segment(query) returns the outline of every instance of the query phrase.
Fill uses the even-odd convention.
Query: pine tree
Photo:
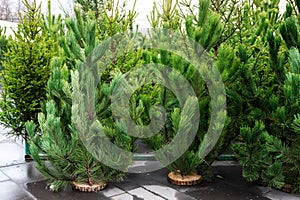
[[[285,69],[284,65],[286,61],[286,55],[278,56],[278,53],[282,51],[281,47],[281,37],[272,31],[278,29],[278,25],[281,21],[281,16],[278,15],[278,1],[263,4],[255,3],[245,6],[244,11],[246,18],[244,25],[245,30],[251,25],[256,28],[247,30],[245,35],[241,31],[239,37],[243,39],[239,48],[239,56],[243,66],[243,83],[240,88],[240,92],[244,100],[244,111],[243,118],[244,122],[239,125],[243,128],[239,130],[242,140],[232,146],[236,155],[243,167],[243,175],[247,180],[252,181],[259,180],[264,183],[274,187],[282,187],[283,183],[282,178],[283,177],[279,170],[279,162],[273,163],[271,158],[265,145],[267,135],[273,131],[277,132],[279,127],[274,126],[274,122],[272,117],[272,113],[279,103],[283,101],[282,95],[285,73]],[[258,14],[254,6],[259,6],[263,12]],[[269,174],[263,169],[269,169]]]
[[[148,56],[144,55],[144,59],[154,63],[159,63],[170,67],[179,72],[190,82],[196,94],[198,101],[195,106],[195,102],[191,99],[186,102],[191,110],[180,109],[180,103],[174,93],[169,89],[160,87],[152,90],[154,95],[158,92],[156,96],[156,103],[162,105],[166,110],[166,123],[160,133],[146,140],[155,150],[159,149],[172,141],[175,137],[177,132],[190,129],[191,124],[195,127],[199,127],[195,140],[187,151],[178,159],[168,166],[171,171],[185,175],[198,171],[203,175],[208,167],[216,157],[210,142],[207,141],[208,137],[204,135],[209,131],[209,122],[211,118],[211,109],[209,92],[204,79],[198,77],[202,76],[195,69],[193,65],[177,55],[164,51],[153,52],[149,51]],[[164,28],[170,29],[185,37],[193,40],[202,46],[211,57],[210,59],[214,59],[214,54],[211,54],[213,48],[218,42],[220,38],[220,34],[223,27],[220,21],[219,16],[209,9],[210,5],[208,1],[199,1],[198,11],[189,13],[182,19],[178,16],[179,12],[176,8],[178,5],[171,1],[164,1],[163,12],[159,12],[159,9],[155,6],[150,17],[152,26],[157,27],[161,26]],[[201,113],[199,124],[194,124],[193,117],[196,111],[191,109],[198,106]],[[217,81],[212,83],[215,87],[215,92],[222,92],[222,84],[216,85]],[[225,119],[225,112],[221,111],[216,114],[218,120]],[[221,107],[225,100],[224,96],[221,95],[217,104]],[[176,44],[181,48],[186,46],[183,41],[176,41]],[[215,131],[221,130],[223,126],[219,124],[215,124]],[[209,78],[216,77],[214,73],[206,74]],[[224,47],[221,51],[221,55],[227,54]],[[177,81],[171,81],[170,84],[176,87]],[[195,54],[199,53],[200,49],[194,48]],[[180,28],[183,22],[185,26],[184,30]],[[144,97],[143,101],[150,102],[150,100]],[[178,145],[177,150],[180,151],[182,145]],[[188,141],[181,141],[180,144],[184,144]],[[181,95],[185,96],[183,90]],[[187,49],[181,51],[188,52]],[[189,6],[189,4],[184,5]]]
[[[299,63],[298,37],[299,35],[297,17],[294,16],[292,7],[288,5],[285,13],[280,23],[264,34],[269,46],[269,61],[265,64],[271,72],[268,78],[268,82],[257,82],[257,87],[258,95],[254,98],[257,103],[249,104],[253,114],[257,115],[248,121],[250,125],[254,120],[256,125],[252,128],[247,127],[241,129],[241,133],[244,143],[235,145],[237,155],[243,167],[243,174],[248,180],[252,181],[259,180],[263,183],[269,186],[281,189],[286,185],[289,191],[291,187],[294,192],[299,192],[299,159],[297,155],[299,155],[299,145],[298,122],[299,104],[298,100],[299,96],[299,90],[298,86],[299,82]]]
[[[40,10],[40,6],[34,0],[31,6],[28,1],[24,0],[23,3],[26,8],[25,13],[20,15],[20,22],[16,31],[14,32],[15,38],[9,42],[7,51],[4,55],[6,59],[3,63],[4,68],[2,82],[3,88],[2,99],[0,103],[1,111],[0,118],[3,125],[12,129],[11,134],[15,136],[27,137],[25,129],[25,123],[30,120],[37,122],[37,113],[41,111],[41,103],[46,100],[46,84],[50,75],[50,62],[55,53],[53,50],[53,45],[55,41],[48,37],[48,33],[44,28],[42,17]]]
[[[299,156],[299,147],[300,141],[298,125],[299,125],[299,94],[300,96],[298,84],[300,83],[299,68],[300,55],[299,52],[299,33],[298,29],[299,25],[299,19],[297,15],[296,16],[292,15],[292,7],[288,4],[284,20],[280,25],[279,30],[287,48],[289,49],[288,54],[288,61],[289,65],[288,72],[282,71],[285,72],[285,78],[283,86],[283,93],[284,100],[282,104],[278,104],[277,108],[273,115],[274,120],[274,124],[278,127],[277,131],[269,131],[269,135],[267,135],[266,142],[269,152],[273,159],[273,165],[278,164],[277,174],[273,170],[267,169],[265,173],[268,175],[268,183],[273,184],[272,175],[277,175],[278,173],[282,174],[280,181],[286,184],[292,185],[292,191],[300,193],[300,177]],[[278,50],[277,57],[280,57],[280,53]],[[299,9],[300,5],[298,2],[296,5]],[[276,185],[277,188],[281,188]]]
[[[121,179],[125,174],[126,169],[131,162],[131,159],[126,157],[122,171],[114,169],[97,156],[106,152],[104,147],[100,145],[103,140],[99,135],[98,132],[103,130],[106,138],[113,144],[130,152],[134,150],[134,138],[128,136],[116,126],[111,112],[110,97],[116,83],[124,66],[128,67],[128,65],[139,56],[135,55],[122,56],[121,60],[113,63],[105,70],[106,74],[96,86],[90,85],[90,81],[95,82],[94,76],[96,73],[94,68],[85,70],[86,62],[92,57],[94,52],[102,51],[107,49],[100,45],[104,39],[113,36],[109,30],[101,30],[103,35],[99,36],[99,25],[97,21],[120,20],[119,16],[109,16],[104,4],[100,13],[102,13],[99,20],[93,12],[84,13],[80,8],[76,7],[74,11],[76,18],[67,18],[64,20],[66,29],[66,33],[59,36],[59,42],[62,53],[52,61],[52,73],[48,82],[47,104],[44,113],[39,113],[39,118],[40,134],[34,134],[37,132],[36,125],[32,122],[27,124],[27,130],[30,135],[30,148],[32,157],[37,163],[36,167],[45,177],[49,178],[49,184],[52,190],[56,191],[72,182],[83,182],[90,185],[97,184],[101,184],[116,179]],[[86,118],[85,109],[87,105],[93,107],[95,112],[92,118]],[[107,65],[97,65],[99,71],[103,72],[103,68]],[[41,153],[47,157],[47,161],[41,160]],[[83,140],[84,135],[88,136],[89,140]],[[89,93],[84,95],[86,91],[91,91],[92,95]],[[89,81],[84,81],[86,76]],[[91,105],[85,102],[93,102]],[[114,26],[119,26],[114,22]],[[89,67],[95,67],[95,65],[88,66]],[[49,165],[45,163],[49,161]]]

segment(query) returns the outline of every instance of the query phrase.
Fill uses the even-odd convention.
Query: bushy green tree
[[[250,181],[260,180],[264,184],[280,189],[285,186],[286,190],[292,190],[299,193],[299,160],[297,155],[299,154],[299,136],[297,127],[299,108],[298,101],[299,93],[298,89],[299,77],[298,65],[299,61],[298,39],[299,33],[297,29],[299,22],[293,11],[292,7],[288,5],[285,13],[281,21],[272,27],[265,27],[267,31],[264,33],[268,46],[268,58],[262,60],[264,65],[265,70],[260,72],[260,76],[255,74],[252,79],[255,84],[254,90],[254,101],[249,104],[250,112],[248,116],[248,126],[241,129],[241,135],[243,139],[243,143],[234,145],[235,151],[243,167],[243,175]],[[265,79],[259,78],[264,76]]]
[[[2,63],[4,60],[5,59],[4,54],[5,53],[7,49],[8,39],[5,34],[6,32],[6,28],[4,28],[0,27],[0,68],[1,72],[3,70],[3,66]]]
[[[50,61],[55,54],[53,47],[55,42],[49,37],[47,32],[44,27],[40,7],[35,0],[31,5],[28,1],[24,0],[23,3],[26,8],[24,14],[20,14],[19,18],[20,20],[18,28],[14,33],[14,38],[8,44],[8,50],[4,55],[6,59],[3,63],[4,68],[2,80],[3,89],[2,98],[0,105],[1,109],[0,120],[5,127],[11,128],[11,134],[15,136],[20,136],[26,138],[25,123],[30,120],[37,122],[37,115],[41,110],[41,103],[46,100],[46,85],[50,75]]]
[[[197,106],[201,111],[199,123],[193,126],[199,126],[195,139],[190,148],[177,160],[168,166],[171,171],[178,172],[184,175],[197,171],[202,174],[205,174],[210,165],[217,156],[217,152],[218,146],[209,152],[204,151],[209,146],[209,142],[205,142],[205,134],[207,133],[211,116],[211,101],[208,89],[204,80],[191,63],[187,62],[185,59],[166,51],[153,51],[144,53],[144,60],[148,62],[159,63],[170,67],[179,72],[187,79],[192,86],[198,99]],[[213,51],[213,47],[219,42],[223,26],[218,15],[209,9],[210,3],[207,1],[199,1],[197,12],[192,12],[193,10],[188,3],[184,4],[191,12],[186,13],[184,18],[179,17],[180,10],[176,9],[178,5],[171,1],[164,1],[162,12],[155,6],[149,18],[153,27],[157,28],[161,27],[170,29],[185,37],[193,40],[202,46],[211,57],[210,59],[215,59]],[[145,105],[155,99],[157,101],[153,104],[159,104],[166,108],[166,122],[162,130],[159,134],[145,140],[150,146],[156,150],[171,142],[174,138],[178,131],[179,124],[183,125],[182,129],[188,129],[195,111],[190,110],[188,115],[185,110],[181,110],[179,101],[172,91],[166,88],[160,87],[152,89],[151,101],[144,96],[143,99]],[[227,51],[225,47],[220,47],[220,54],[225,62],[231,62],[230,58],[231,51]],[[228,66],[221,65],[221,59],[219,64],[223,71],[232,75],[232,71],[228,70]],[[219,106],[226,101],[223,97],[219,97]],[[226,116],[221,110],[217,115],[221,118]],[[180,41],[175,41],[184,48],[185,44]],[[215,91],[220,91],[221,87],[215,85]],[[191,101],[186,101],[190,103],[190,107],[196,107]],[[216,125],[215,131],[223,128]],[[196,48],[193,50],[198,54],[197,50],[202,51]],[[222,143],[220,138],[218,145]],[[205,159],[201,159],[207,153]],[[174,81],[175,86],[178,83]],[[180,28],[183,24],[184,28]],[[190,51],[186,48],[186,52]]]
[[[93,152],[103,153],[105,149],[100,145],[104,138],[100,139],[97,130],[102,129],[111,143],[128,151],[133,151],[135,147],[134,143],[135,139],[129,136],[118,128],[115,123],[111,112],[110,97],[117,79],[120,78],[120,72],[129,66],[138,54],[123,56],[110,64],[110,67],[96,63],[99,72],[106,72],[97,85],[96,89],[92,87],[91,83],[95,81],[94,77],[97,73],[94,68],[83,71],[86,64],[89,67],[96,67],[94,62],[90,65],[84,63],[92,57],[95,49],[99,49],[99,52],[107,50],[105,45],[102,50],[99,46],[106,38],[114,36],[117,32],[111,32],[107,29],[101,30],[102,35],[99,36],[99,28],[98,20],[107,22],[110,17],[116,21],[120,20],[119,16],[110,16],[104,4],[101,11],[101,16],[95,16],[95,12],[90,12],[86,13],[78,7],[75,8],[75,18],[66,18],[64,21],[66,29],[65,34],[59,35],[59,42],[62,53],[52,61],[52,73],[48,82],[47,104],[44,113],[39,113],[39,118],[40,133],[36,135],[37,130],[36,125],[32,122],[27,125],[27,130],[30,135],[30,148],[32,157],[37,163],[36,167],[44,176],[50,179],[49,183],[54,192],[73,181],[86,183],[90,185],[99,184],[115,179],[121,179],[126,173],[103,164],[100,158],[91,153]],[[86,106],[93,106],[95,112],[91,118],[86,116]],[[130,158],[123,158],[124,172],[131,162]],[[101,126],[94,126],[93,121],[101,122]],[[41,153],[47,157],[47,161],[41,160]],[[82,140],[85,134],[89,138],[86,140]],[[115,50],[109,47],[111,53]],[[114,22],[114,26],[120,25]],[[85,93],[90,90],[93,93]],[[86,76],[88,81],[84,82]],[[130,24],[128,21],[128,28]]]

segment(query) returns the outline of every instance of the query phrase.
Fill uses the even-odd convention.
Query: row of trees
[[[130,152],[136,151],[135,141],[137,136],[128,135],[132,127],[151,125],[153,119],[160,116],[158,110],[152,109],[152,105],[163,105],[165,109],[165,123],[156,135],[145,139],[146,143],[155,150],[159,150],[176,139],[176,133],[194,127],[198,127],[194,141],[183,155],[166,167],[183,176],[193,172],[208,174],[210,166],[217,156],[232,148],[243,167],[243,176],[250,181],[256,181],[280,189],[284,188],[300,193],[300,164],[298,156],[300,152],[299,82],[299,15],[300,5],[298,1],[291,1],[283,15],[279,15],[279,1],[244,1],[200,0],[196,10],[188,1],[183,1],[179,4],[171,0],[165,0],[161,9],[155,5],[149,16],[149,21],[154,28],[164,28],[185,38],[190,38],[202,47],[213,61],[212,69],[217,68],[225,88],[218,82],[209,82],[208,78],[217,78],[217,73],[205,73],[205,66],[200,74],[192,64],[180,56],[161,49],[150,48],[152,43],[140,35],[133,32],[133,23],[137,12],[133,11],[126,12],[112,1],[77,1],[81,6],[74,8],[75,16],[65,18],[41,15],[39,6],[35,1],[31,4],[24,0],[26,11],[20,18],[20,23],[13,39],[8,40],[2,63],[4,67],[2,79],[3,88],[0,119],[2,124],[11,128],[13,136],[20,136],[29,141],[32,158],[36,161],[38,169],[49,179],[55,190],[72,181],[84,181],[91,185],[125,176],[124,172],[111,167],[119,164],[117,160],[127,161],[122,164],[125,172],[132,159],[120,153],[119,158],[100,162],[92,152],[109,153],[107,147],[96,145],[105,139],[100,133],[104,133],[111,143]],[[152,76],[162,76],[159,66],[164,65],[176,70],[189,82],[195,93],[195,99],[188,95],[184,107],[175,92],[159,84],[147,84],[135,91],[127,104],[120,99],[120,118],[114,119],[111,98],[116,86],[122,80],[122,75],[143,64],[155,64],[156,68],[151,71]],[[162,40],[178,46],[188,59],[190,54],[203,55],[199,48],[187,48],[184,40],[174,42],[168,35],[159,34],[166,37]],[[118,47],[136,37],[141,44],[146,41],[145,48],[137,48],[133,51],[119,51]],[[84,68],[87,60],[102,73],[100,81],[96,86],[96,91],[91,90],[93,83],[97,77]],[[111,56],[108,63],[97,63],[94,57],[95,48],[97,53],[108,51]],[[137,70],[124,86],[145,79],[143,72]],[[221,135],[213,149],[207,134],[222,131]],[[227,115],[222,106],[226,99],[220,94],[214,99],[212,94],[226,89]],[[199,107],[201,114],[198,122],[192,118],[198,114],[190,108]],[[115,35],[128,30],[130,38],[120,38]],[[129,114],[134,123],[124,120],[121,116]],[[39,157],[41,153],[47,156],[50,166]],[[103,42],[114,35],[117,41]],[[170,81],[170,86],[179,88],[175,81]],[[215,125],[210,128],[210,122],[214,118]],[[95,106],[89,106],[88,102],[95,102]],[[215,91],[208,90],[213,84]],[[171,73],[168,78],[177,77]]]

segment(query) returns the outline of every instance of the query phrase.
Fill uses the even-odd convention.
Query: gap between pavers
[[[0,172],[0,182],[6,181],[10,180],[8,179],[10,178],[1,171]]]
[[[45,177],[35,168],[34,163],[35,162],[28,162],[30,163],[25,163],[9,166],[4,167],[0,168],[0,171],[9,178],[9,179],[18,184],[21,185],[32,182],[36,182],[40,181],[45,180]]]
[[[145,200],[165,200],[165,198],[163,198],[149,191],[142,187],[140,187],[129,191],[127,191],[128,193],[139,198],[141,198]]]
[[[133,196],[127,193],[123,193],[125,194],[119,194],[121,195],[114,196],[109,199],[113,200],[134,200],[134,198]],[[135,199],[136,200],[136,197]]]
[[[144,185],[143,187],[149,191],[151,191],[153,193],[163,197],[167,199],[178,200],[196,200],[196,199],[190,196],[180,192],[172,188],[166,186],[156,185]]]
[[[117,187],[112,185],[113,184],[108,184],[107,188],[106,188],[100,192],[105,196],[108,197],[110,197],[116,196],[126,193],[126,191],[122,190],[121,189]]]

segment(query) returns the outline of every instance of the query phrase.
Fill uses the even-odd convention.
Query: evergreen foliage
[[[211,145],[206,136],[212,118],[219,119],[226,116],[223,111],[211,116],[213,106],[210,93],[223,89],[216,86],[216,91],[209,91],[206,82],[195,69],[193,65],[179,56],[160,49],[136,49],[132,52],[124,51],[121,57],[118,49],[127,38],[116,37],[108,46],[113,58],[110,63],[95,63],[102,75],[96,91],[92,90],[96,76],[85,62],[98,46],[108,38],[129,30],[132,34],[134,19],[137,13],[133,11],[126,13],[124,7],[119,8],[118,3],[112,0],[107,1],[78,0],[74,18],[68,17],[63,20],[60,16],[56,18],[50,14],[44,18],[40,13],[40,6],[23,1],[27,9],[21,19],[14,39],[8,40],[3,35],[3,29],[0,29],[0,62],[4,67],[2,83],[4,90],[2,94],[0,121],[7,127],[12,128],[14,135],[25,137],[29,134],[30,149],[37,168],[49,181],[50,188],[56,191],[73,181],[85,182],[91,185],[121,178],[126,174],[101,163],[101,155],[109,152],[107,147],[98,144],[107,139],[116,146],[128,151],[134,151],[136,138],[128,135],[123,128],[131,122],[128,133],[133,126],[146,126],[151,123],[151,118],[160,116],[152,106],[161,105],[165,108],[166,122],[159,133],[144,140],[155,150],[160,149],[171,142],[179,131],[188,131],[191,125],[199,126],[196,137],[189,149],[178,159],[167,167],[172,171],[185,175],[195,172],[205,175],[216,157],[227,150],[232,143],[235,154],[243,167],[243,176],[250,181],[258,181],[263,184],[280,189],[291,186],[293,192],[300,192],[300,112],[299,108],[300,84],[299,1],[291,1],[283,15],[279,15],[279,0],[269,1],[256,1],[218,0],[212,1],[200,0],[196,10],[185,0],[180,3],[170,0],[163,0],[161,11],[155,3],[149,18],[152,27],[169,29],[200,44],[211,58],[221,74],[222,80],[226,87],[227,107],[227,116],[224,129],[218,143],[209,153],[205,149]],[[128,72],[139,64],[154,64],[153,75],[169,77],[171,86],[179,88],[173,74],[159,74],[160,65],[168,66],[181,74],[192,86],[198,100],[189,97],[184,108],[172,90],[157,84],[145,84],[131,95],[129,103],[119,99],[120,116],[126,115],[128,110],[132,120],[113,118],[111,97],[117,84],[122,80],[121,74]],[[142,71],[136,70],[124,84],[132,86],[147,78]],[[201,113],[199,124],[194,124],[193,117],[196,113],[191,109],[197,104]],[[119,160],[127,160],[123,163],[124,171],[133,160],[120,154]],[[189,56],[189,50],[183,41],[174,41]],[[226,99],[220,98],[217,102],[217,107],[223,104]],[[214,128],[220,131],[223,127],[218,122]],[[84,111],[88,108],[95,112],[95,116]],[[85,102],[94,102],[96,107],[90,106]],[[173,42],[170,37],[165,37],[166,42]],[[47,161],[42,160],[41,154],[47,157]],[[195,54],[199,53],[199,49],[193,48]],[[100,152],[97,158],[92,152]],[[115,160],[107,160],[113,165]],[[81,140],[84,135],[88,140]],[[25,129],[24,124],[30,120]],[[181,151],[181,145],[176,150]]]
[[[2,62],[3,62],[5,58],[4,53],[5,53],[7,49],[8,39],[5,34],[6,32],[6,28],[4,28],[0,27],[0,71],[4,70],[3,69],[3,67]]]
[[[2,82],[3,88],[2,99],[0,103],[1,111],[0,118],[1,124],[12,129],[11,134],[15,136],[20,136],[26,138],[25,123],[30,120],[37,122],[37,115],[41,110],[41,103],[46,100],[46,86],[50,73],[50,62],[55,53],[53,50],[53,45],[55,42],[49,37],[47,32],[44,28],[43,20],[40,11],[40,5],[37,5],[36,1],[33,1],[32,5],[27,2],[29,1],[24,0],[23,3],[26,8],[25,13],[19,15],[20,21],[17,29],[14,33],[14,38],[8,44],[8,51],[4,54],[5,58],[3,64],[4,68]]]
[[[210,152],[206,152],[206,148],[209,147],[209,143],[206,139],[205,135],[208,131],[209,124],[211,117],[211,109],[209,92],[205,82],[192,64],[177,55],[172,54],[165,51],[148,51],[143,54],[145,61],[162,64],[168,66],[182,74],[189,82],[192,86],[198,99],[197,105],[201,111],[199,126],[196,137],[190,148],[178,159],[167,167],[172,171],[184,175],[198,171],[199,173],[204,174],[217,155],[216,151],[217,147]],[[192,39],[203,47],[209,54],[214,46],[219,42],[223,26],[218,15],[209,9],[210,3],[207,1],[199,1],[198,12],[193,12],[188,3],[184,4],[191,12],[182,19],[180,19],[179,11],[177,10],[178,4],[171,1],[164,1],[161,13],[156,5],[149,18],[153,27],[157,27],[161,26],[176,31],[184,37]],[[146,140],[149,145],[155,150],[159,149],[173,140],[178,131],[179,123],[182,129],[188,130],[189,125],[198,126],[191,120],[195,110],[192,110],[187,113],[180,109],[180,104],[173,92],[166,88],[160,87],[153,87],[151,95],[148,96],[151,100],[143,96],[142,99],[145,105],[149,102],[154,101],[153,105],[160,104],[166,109],[166,123],[160,133]],[[231,57],[225,54],[225,48],[220,48],[221,55]],[[221,105],[226,100],[220,98],[218,102]],[[221,86],[215,85],[215,91],[219,91]],[[192,103],[187,107],[194,108],[192,101],[186,101]],[[207,153],[209,153],[204,160],[200,159]],[[194,49],[196,53],[199,53],[200,49]],[[218,117],[226,113],[217,113]],[[184,48],[185,44],[177,44]],[[216,123],[215,132],[219,128]],[[185,28],[180,28],[182,24],[185,25]],[[176,81],[169,83],[176,85]],[[228,68],[223,66],[225,72]],[[221,144],[220,140],[217,146]],[[212,58],[215,56],[212,53]],[[183,143],[188,141],[182,141]]]
[[[95,12],[95,16],[98,18],[101,12],[103,4],[103,0],[76,0],[74,1],[82,6],[82,10],[85,12],[91,11]]]
[[[30,149],[32,157],[36,162],[36,167],[45,177],[49,178],[49,184],[52,190],[57,191],[67,185],[72,181],[83,182],[90,184],[101,183],[116,179],[120,180],[125,174],[125,173],[105,165],[101,161],[93,152],[103,153],[105,149],[100,145],[104,138],[100,138],[96,130],[103,129],[106,136],[112,143],[128,151],[135,151],[134,138],[128,136],[117,127],[111,113],[110,98],[116,81],[120,76],[120,72],[125,66],[129,68],[129,63],[136,59],[136,54],[122,57],[123,63],[119,62],[114,62],[106,71],[106,76],[102,77],[95,91],[82,77],[86,77],[91,81],[95,74],[89,73],[95,70],[90,70],[84,71],[84,62],[89,59],[93,52],[105,38],[112,36],[118,32],[113,33],[108,29],[101,30],[102,35],[99,36],[99,27],[98,20],[102,22],[104,21],[108,23],[107,18],[114,19],[114,27],[119,25],[115,22],[120,18],[108,15],[109,11],[104,4],[101,8],[101,14],[98,19],[93,12],[85,12],[78,7],[75,8],[75,19],[71,18],[66,18],[64,22],[66,29],[65,34],[58,35],[61,53],[58,57],[54,58],[51,64],[52,68],[52,73],[48,82],[48,95],[46,107],[44,113],[39,113],[39,118],[40,134],[33,122],[27,123],[27,130],[30,136]],[[94,102],[96,116],[92,118],[86,118],[84,109],[88,106],[87,102]],[[132,160],[129,159],[122,159],[128,161],[124,163],[124,172]],[[103,72],[104,65],[98,64],[98,70]],[[47,157],[47,161],[41,160],[41,154]],[[89,140],[81,140],[86,134]],[[87,91],[92,91],[92,95],[84,93]],[[130,22],[123,22],[129,26]],[[99,122],[102,125],[95,124]],[[109,52],[113,52],[112,48]]]
[[[250,112],[248,116],[248,125],[253,128],[245,127],[241,129],[242,143],[234,145],[235,152],[243,167],[243,174],[248,180],[253,181],[258,180],[266,185],[280,189],[285,187],[290,188],[295,192],[299,192],[299,157],[299,135],[297,131],[297,124],[299,109],[298,101],[299,97],[299,74],[298,65],[299,59],[298,40],[299,34],[298,30],[299,24],[298,20],[291,6],[287,5],[286,13],[283,16],[276,24],[273,21],[273,26],[263,26],[267,31],[263,34],[268,46],[268,54],[267,59],[261,59],[260,67],[264,66],[260,76],[267,78],[259,81],[258,77],[253,69],[252,79],[255,86],[252,91],[255,95],[254,101],[249,104]]]

